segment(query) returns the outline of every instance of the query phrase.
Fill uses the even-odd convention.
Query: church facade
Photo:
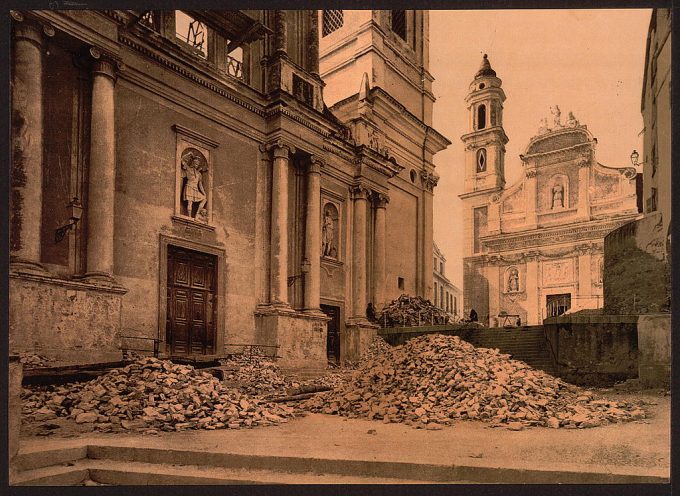
[[[401,87],[417,87],[431,110],[430,78],[395,79],[393,64],[374,80],[371,67],[341,67],[330,72],[346,74],[342,84],[320,66],[320,48],[334,35],[359,36],[364,15],[409,70],[427,74],[427,11],[364,11],[354,19],[351,11],[279,10],[210,11],[110,11],[12,11],[12,149],[10,235],[10,346],[13,351],[34,351],[67,359],[101,360],[119,355],[121,347],[152,349],[167,357],[219,356],[257,345],[293,366],[324,366],[327,357],[345,358],[357,355],[375,329],[365,316],[367,302],[383,302],[403,290],[424,296],[431,290],[431,197],[436,183],[432,155],[450,143],[431,127],[431,115],[414,113],[399,102]],[[323,96],[341,84],[341,100],[329,110]],[[417,133],[422,150],[403,137]],[[401,115],[385,127],[383,114]]]
[[[537,133],[529,142],[520,158],[523,170],[522,179],[507,187],[505,180],[505,144],[509,141],[503,127],[503,103],[506,97],[500,81],[485,54],[481,67],[470,85],[466,100],[470,116],[468,133],[461,138],[465,146],[465,191],[460,196],[465,206],[464,306],[467,314],[474,308],[481,321],[488,325],[540,324],[544,318],[572,311],[602,307],[603,241],[607,233],[637,217],[635,181],[635,168],[612,168],[599,163],[595,155],[597,140],[570,112],[564,123],[558,106],[551,108],[553,123],[543,120]]]

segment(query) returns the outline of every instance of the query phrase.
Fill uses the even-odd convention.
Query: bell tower
[[[502,82],[491,67],[488,56],[484,54],[481,66],[470,85],[466,101],[469,114],[469,132],[461,137],[465,145],[465,196],[475,196],[483,193],[487,194],[502,189],[505,184],[504,167],[505,144],[509,141],[503,129],[503,103],[506,98],[505,94],[501,86]]]

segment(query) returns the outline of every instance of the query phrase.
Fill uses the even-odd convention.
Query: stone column
[[[494,327],[498,325],[497,321],[497,317],[501,310],[500,305],[500,298],[504,288],[505,281],[501,281],[501,269],[499,265],[500,260],[492,257],[485,269],[488,283],[489,301],[489,326]]]
[[[258,297],[259,305],[268,305],[270,300],[270,239],[270,216],[271,180],[272,160],[266,145],[260,145],[259,149],[260,155],[258,162],[256,188],[256,253],[255,263],[256,267],[261,267],[257,279]]]
[[[42,57],[43,35],[39,26],[26,22],[20,12],[11,12],[14,22],[14,67],[12,83],[12,133],[13,147],[11,175],[11,205],[10,243],[12,270],[42,274],[47,274],[46,270],[40,265],[41,247],[42,205],[43,129],[43,85],[42,81],[43,63]],[[52,28],[43,28],[47,35],[55,34]]]
[[[294,153],[294,148],[281,142],[277,142],[271,146],[273,153],[272,184],[271,227],[271,256],[270,263],[271,269],[270,292],[270,301],[275,307],[289,308],[287,283],[288,269],[288,200],[289,190],[288,179],[290,154]]]
[[[309,264],[309,270],[304,279],[304,305],[306,313],[320,313],[320,280],[321,236],[320,229],[321,219],[320,174],[323,163],[319,158],[313,156],[308,167],[307,177],[306,220],[305,253],[306,260]]]
[[[308,43],[308,55],[309,73],[319,76],[319,35],[318,26],[319,22],[318,18],[319,14],[319,10],[309,10],[310,23],[310,27]]]
[[[577,209],[577,215],[585,219],[590,219],[590,200],[589,196],[590,181],[591,163],[590,159],[583,159],[579,164],[579,175]]]
[[[381,309],[386,303],[386,206],[389,201],[389,197],[384,194],[375,194],[375,222],[373,266],[374,268],[374,304],[377,309]]]
[[[542,323],[541,316],[541,309],[542,305],[540,299],[540,290],[542,286],[540,279],[539,266],[539,262],[537,254],[531,253],[526,256],[526,280],[523,287],[526,288],[526,296],[527,294],[526,304],[527,318],[526,325],[537,325]],[[522,281],[520,281],[520,288],[522,288]]]
[[[525,192],[526,204],[526,223],[530,226],[537,226],[537,221],[536,205],[537,197],[537,169],[526,170]]]
[[[352,189],[353,207],[354,211],[353,232],[352,269],[353,309],[353,315],[356,320],[366,320],[365,312],[367,304],[367,296],[366,292],[367,276],[366,252],[367,242],[367,202],[370,192],[364,187],[360,186],[356,186]]]
[[[421,296],[432,299],[433,281],[433,190],[437,183],[439,178],[433,173],[424,171],[421,175],[423,182],[423,214],[422,263],[422,267],[421,278],[422,283]]]
[[[592,294],[592,277],[591,266],[592,256],[590,246],[586,245],[577,246],[578,254],[578,295],[581,299],[575,299],[572,306],[580,308],[597,308],[597,299]],[[588,299],[584,299],[583,297],[589,297]]]
[[[114,210],[116,155],[115,144],[115,125],[114,88],[116,76],[116,67],[114,61],[102,55],[96,48],[92,48],[89,53],[95,60],[92,67],[92,99],[88,202],[86,207],[88,236],[87,243],[87,277],[104,280],[113,280],[114,240]]]
[[[287,14],[285,10],[275,10],[275,32],[274,36],[275,50],[275,54],[280,55],[287,55]]]

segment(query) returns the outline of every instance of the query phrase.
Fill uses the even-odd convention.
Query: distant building
[[[570,112],[564,120],[558,106],[552,107],[553,118],[550,124],[544,118],[537,133],[529,142],[521,158],[524,174],[517,183],[506,188],[504,168],[505,148],[508,138],[503,128],[503,103],[506,98],[499,79],[485,54],[481,67],[474,77],[467,98],[470,132],[460,137],[465,144],[464,193],[459,196],[465,203],[464,291],[465,313],[474,308],[481,322],[496,325],[508,315],[519,317],[524,324],[539,324],[544,318],[573,310],[602,307],[603,240],[606,234],[636,217],[635,168],[611,168],[598,163],[595,157],[596,139]]]
[[[641,108],[644,124],[643,175],[644,215],[660,212],[664,233],[670,236],[671,216],[671,115],[672,111],[671,100],[671,9],[653,9],[651,17],[647,41]]]
[[[671,9],[653,9],[651,16],[647,39],[641,107],[644,124],[644,145],[642,157],[635,150],[631,156],[633,163],[642,160],[643,176],[643,196],[644,218],[629,223],[608,235],[605,241],[605,267],[604,286],[605,310],[609,313],[642,314],[670,311],[671,293],[670,237],[671,233],[671,170],[672,166],[671,145]]]
[[[461,317],[461,292],[446,276],[446,258],[436,244],[437,243],[433,243],[433,278],[434,282],[433,293],[433,302],[435,306],[444,310],[451,315],[455,317]]]

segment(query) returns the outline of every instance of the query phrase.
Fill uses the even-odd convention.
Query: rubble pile
[[[35,353],[29,352],[20,352],[19,355],[19,361],[27,368],[37,368],[48,367],[52,359]]]
[[[343,368],[352,370],[359,368],[362,364],[375,359],[382,355],[393,347],[385,341],[385,339],[380,336],[374,336],[367,349],[363,352],[359,361],[357,362],[350,362],[348,361],[343,364]],[[344,381],[346,381],[346,374],[345,377]]]
[[[379,324],[383,327],[411,327],[425,325],[430,325],[445,324],[449,323],[449,316],[445,311],[433,305],[430,301],[418,296],[412,297],[403,293],[400,297],[394,300],[383,308],[376,318]]]
[[[235,355],[220,361],[221,367],[224,371],[224,381],[226,385],[237,388],[243,393],[253,396],[260,396],[281,393],[288,389],[299,385],[282,374],[272,357],[266,356],[257,350],[251,352]]]
[[[591,393],[564,382],[494,349],[477,348],[456,336],[428,335],[411,339],[406,344],[389,349],[374,359],[363,364],[341,388],[317,395],[302,405],[311,411],[354,417],[364,417],[391,422],[402,422],[416,427],[437,430],[457,419],[481,420],[519,431],[526,426],[548,426],[554,428],[586,428],[610,423],[645,418],[645,412],[635,404],[597,399]]]
[[[45,387],[31,390],[25,389],[23,396],[23,416],[29,421],[44,421],[68,416],[78,424],[93,424],[95,430],[107,432],[125,429],[149,431],[178,431],[190,429],[201,429],[246,428],[283,423],[301,411],[284,405],[266,402],[223,384],[209,373],[191,367],[149,357],[138,360],[122,368],[117,369],[88,382]]]

